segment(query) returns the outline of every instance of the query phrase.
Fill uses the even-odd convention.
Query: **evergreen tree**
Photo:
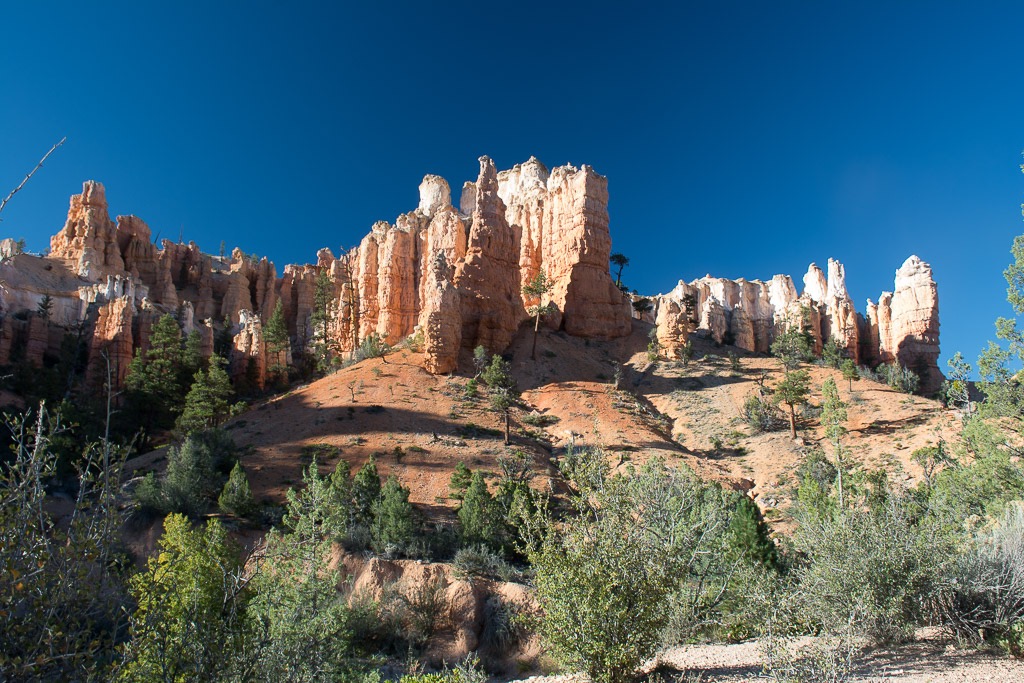
[[[49,294],[45,294],[39,302],[37,308],[37,314],[45,320],[49,321],[52,313],[53,303],[53,299]]]
[[[213,428],[221,424],[230,415],[230,401],[233,391],[230,380],[224,368],[226,362],[221,358],[216,356],[211,359],[209,367],[204,373],[202,370],[195,372],[194,381],[185,399],[184,408],[176,424],[178,431],[185,435],[195,432]]]
[[[371,455],[368,461],[356,474],[352,486],[353,513],[357,523],[368,525],[373,517],[373,506],[381,495],[381,487],[380,478],[377,470],[375,458]]]
[[[549,305],[544,304],[543,298],[552,288],[553,284],[547,276],[546,271],[541,270],[521,289],[526,300],[534,302],[528,306],[528,312],[534,319],[534,327],[531,351],[531,359],[536,360],[536,348],[539,326],[541,319],[550,309]]]
[[[851,394],[853,390],[853,382],[859,380],[860,378],[859,372],[856,364],[853,359],[848,359],[844,360],[840,368],[844,379],[848,380]]]
[[[201,336],[197,330],[194,330],[185,337],[182,355],[182,365],[181,378],[182,386],[189,386],[196,372],[202,369],[204,365],[202,355],[202,340]]]
[[[473,473],[461,460],[457,465],[451,476],[449,483],[449,488],[450,492],[449,497],[458,501],[462,501],[473,477]]]
[[[219,508],[226,513],[241,517],[249,516],[255,509],[255,504],[247,477],[240,461],[235,463],[218,501]]]
[[[214,456],[209,446],[194,435],[190,435],[179,445],[171,446],[168,452],[168,463],[164,478],[159,486],[166,511],[178,512],[197,517],[206,510],[208,499],[215,495],[219,484]],[[148,484],[143,495],[149,495]]]
[[[169,427],[173,422],[174,415],[178,412],[185,393],[185,385],[181,382],[182,352],[181,331],[175,318],[168,314],[158,319],[152,329],[149,348],[145,353],[139,352],[131,362],[126,380],[129,397],[129,404],[143,426]]]
[[[628,257],[620,253],[615,253],[610,256],[610,263],[618,267],[615,283],[617,287],[622,288],[622,284],[621,277],[623,269],[628,266],[630,261]]]
[[[310,319],[312,330],[311,349],[318,372],[325,372],[330,369],[335,358],[335,346],[330,334],[330,328],[333,321],[336,306],[333,284],[327,269],[321,269],[318,273],[315,283],[313,306]]]
[[[501,513],[494,498],[490,493],[482,473],[478,471],[472,474],[471,482],[466,490],[458,515],[461,526],[461,537],[464,545],[484,544],[501,549],[504,539],[503,526],[501,522]]]
[[[380,497],[373,507],[373,521],[371,525],[371,536],[374,549],[378,552],[388,554],[404,550],[412,541],[414,533],[413,509],[409,499],[410,490],[401,485],[395,477],[391,476],[384,485]]]
[[[504,442],[507,446],[510,442],[510,410],[516,404],[519,394],[517,383],[512,373],[511,364],[498,355],[494,355],[482,378],[488,386],[489,396],[492,406],[504,415]]]
[[[824,383],[822,389],[823,400],[822,404],[821,423],[824,428],[826,438],[831,442],[833,448],[837,478],[838,503],[841,509],[844,504],[843,470],[845,466],[843,461],[844,451],[842,443],[842,438],[847,432],[845,425],[847,418],[846,404],[840,400],[837,387],[833,378],[829,377]]]
[[[767,526],[764,522],[756,505],[751,499],[744,495],[738,495],[729,528],[729,536],[728,543],[733,552],[738,556],[766,566],[775,566],[778,555],[776,548],[769,535]]]
[[[840,346],[835,339],[830,337],[823,346],[822,351],[822,362],[827,366],[835,369],[839,369],[843,362],[843,357],[845,352],[845,348]]]
[[[799,365],[812,357],[813,344],[809,334],[796,325],[790,325],[771,343],[771,351],[781,362],[785,371],[788,372],[797,369]]]
[[[786,404],[789,410],[790,429],[792,438],[797,439],[795,409],[797,405],[802,405],[808,401],[810,377],[806,370],[793,370],[786,373],[783,379],[775,388],[774,401]]]
[[[267,347],[267,351],[272,361],[269,371],[275,375],[287,377],[286,355],[289,345],[289,337],[283,310],[283,302],[279,299],[264,329],[264,335]]]
[[[350,478],[350,467],[347,461],[339,459],[329,481],[329,493],[331,501],[331,507],[327,522],[327,526],[331,535],[338,539],[343,538],[347,533],[354,520],[353,509],[353,484]]]

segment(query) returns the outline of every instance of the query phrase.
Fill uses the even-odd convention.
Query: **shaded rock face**
[[[845,269],[840,262],[829,258],[827,274],[812,263],[803,278],[804,292],[799,297],[791,277],[779,274],[767,282],[706,277],[687,283],[681,281],[670,293],[653,297],[654,309],[647,318],[656,325],[658,338],[669,357],[676,357],[679,346],[685,342],[682,320],[687,299],[695,304],[696,318],[690,324],[690,329],[719,343],[730,343],[749,352],[767,353],[776,334],[790,324],[803,324],[813,337],[818,354],[826,341],[835,340],[855,362],[873,367],[883,363],[898,362],[921,375],[921,392],[927,394],[937,391],[944,379],[936,364],[939,354],[939,325],[937,288],[929,265],[912,255],[896,273],[894,292],[883,292],[877,304],[869,300],[863,317],[857,313],[847,291]]]

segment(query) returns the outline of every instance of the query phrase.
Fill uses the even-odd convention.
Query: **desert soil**
[[[850,682],[865,683],[897,682],[902,683],[969,683],[987,681],[1010,683],[1024,681],[1024,661],[952,646],[929,632],[924,638],[912,644],[895,648],[879,649],[867,653],[856,666]],[[728,645],[696,645],[673,648],[663,653],[648,668],[658,664],[669,670],[685,671],[695,681],[706,683],[763,683],[767,679],[761,672],[761,652],[757,641]],[[518,680],[533,683],[587,683],[588,678],[580,674],[571,675],[537,676]]]

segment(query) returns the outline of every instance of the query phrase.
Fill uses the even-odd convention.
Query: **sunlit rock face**
[[[791,277],[778,274],[767,282],[706,277],[687,283],[682,281],[669,293],[653,297],[654,309],[646,318],[656,325],[658,339],[672,358],[685,341],[685,327],[691,333],[703,334],[718,343],[730,343],[746,351],[766,353],[776,335],[791,324],[800,324],[812,335],[818,353],[826,342],[833,340],[856,362],[874,367],[881,363],[898,362],[921,375],[921,392],[927,394],[937,391],[944,379],[937,365],[939,350],[939,322],[937,289],[930,266],[916,256],[911,256],[896,273],[894,292],[883,292],[877,304],[869,300],[863,317],[858,314],[848,293],[844,265],[829,258],[827,274],[812,263],[803,278],[804,290],[799,297]]]
[[[153,242],[152,229],[136,215],[110,219],[104,185],[89,180],[71,200],[65,224],[51,240],[50,255],[17,254],[10,244],[0,255],[0,362],[17,346],[33,364],[59,353],[63,332],[82,325],[88,335],[89,375],[105,371],[107,359],[114,361],[113,382],[122,383],[131,357],[148,346],[151,327],[161,315],[174,314],[184,333],[198,332],[204,355],[212,355],[217,339],[228,356],[233,377],[263,386],[268,366],[302,357],[321,330],[312,329],[317,306],[322,306],[330,343],[342,354],[351,354],[372,333],[391,343],[421,332],[426,370],[438,374],[458,368],[460,352],[482,345],[494,352],[504,352],[529,314],[521,289],[542,272],[552,285],[541,303],[552,305],[544,326],[584,338],[613,338],[629,334],[633,324],[630,302],[616,287],[609,272],[608,180],[589,167],[560,166],[550,170],[535,157],[502,172],[484,155],[476,179],[462,184],[456,209],[448,180],[427,174],[419,186],[417,207],[390,222],[377,221],[358,245],[338,255],[321,248],[312,264],[285,266],[280,276],[272,261],[247,255],[240,249],[216,257],[202,253],[195,243]],[[858,315],[847,292],[845,268],[829,258],[826,272],[812,263],[804,277],[802,295],[788,275],[777,275],[767,281],[706,277],[679,285],[671,292],[653,298],[653,309],[641,317],[655,325],[657,339],[670,358],[678,355],[692,333],[755,353],[767,353],[775,336],[788,325],[804,325],[818,348],[833,339],[860,363],[900,362],[920,373],[924,392],[938,388],[938,299],[930,266],[913,256],[897,271],[895,288]],[[280,302],[289,338],[285,348],[268,357],[265,326]],[[49,297],[49,315],[43,317],[36,309]]]
[[[921,392],[926,394],[939,390],[944,378],[938,368],[939,344],[939,319],[937,287],[930,266],[914,254],[896,271],[893,292],[883,292],[877,304],[868,301],[866,315],[861,324],[866,352],[877,362],[897,362],[917,372],[921,378]]]

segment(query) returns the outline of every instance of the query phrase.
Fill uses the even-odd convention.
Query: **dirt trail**
[[[903,683],[970,683],[984,681],[1007,683],[1024,681],[1024,661],[971,650],[959,649],[937,638],[929,638],[904,646],[870,651],[860,660],[850,681],[860,683],[898,682]],[[698,645],[673,648],[659,655],[656,662],[667,668],[688,672],[704,683],[764,683],[767,679],[761,673],[761,652],[756,640],[732,645]],[[535,683],[585,683],[589,680],[581,674],[550,676],[537,676],[517,680]]]

